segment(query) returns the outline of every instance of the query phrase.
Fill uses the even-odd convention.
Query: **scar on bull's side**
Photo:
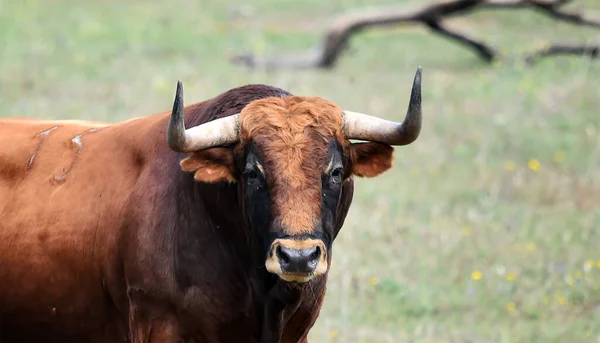
[[[40,138],[36,147],[32,155],[29,160],[27,168],[27,170],[31,170],[35,157],[39,150],[42,144],[48,135],[54,130],[58,128],[58,126],[54,126],[35,135],[35,137],[40,137]]]
[[[64,182],[67,174],[71,171],[78,159],[80,153],[83,147],[82,137],[87,134],[96,132],[100,129],[92,128],[78,135],[74,136],[71,140],[76,149],[74,156],[70,164],[67,168],[63,169],[63,174],[55,174],[53,179],[55,183],[59,183]]]

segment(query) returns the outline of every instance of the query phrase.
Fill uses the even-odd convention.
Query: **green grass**
[[[346,108],[400,120],[406,111],[410,84],[418,64],[423,66],[424,129],[420,138],[412,145],[397,148],[394,169],[376,179],[358,180],[355,200],[341,235],[337,240],[326,302],[310,338],[315,342],[597,342],[600,335],[600,63],[577,57],[550,58],[529,69],[514,62],[487,67],[467,51],[420,28],[407,26],[364,33],[352,39],[353,54],[345,55],[333,71],[252,72],[228,63],[227,56],[248,51],[266,55],[312,48],[335,13],[363,6],[393,4],[401,2],[352,0],[285,2],[270,0],[217,2],[173,0],[166,2],[133,0],[127,1],[22,0],[0,2],[0,112],[2,116],[97,119],[115,122],[170,109],[177,79],[182,79],[186,88],[186,103],[204,100],[228,89],[248,83],[268,83],[301,95],[320,95]],[[481,12],[450,22],[508,54],[521,54],[546,41],[600,42],[599,32],[560,24],[528,11]],[[578,1],[581,6],[600,11],[596,0]]]

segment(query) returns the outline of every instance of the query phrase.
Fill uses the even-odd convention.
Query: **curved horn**
[[[225,145],[237,142],[239,130],[238,123],[239,114],[234,115],[214,120],[206,123],[186,130],[184,122],[183,89],[182,82],[178,81],[172,112],[167,131],[167,141],[170,148],[177,152],[193,152],[212,147]]]
[[[421,79],[422,69],[419,65],[414,79],[407,113],[404,121],[400,123],[386,120],[361,113],[346,111],[343,114],[343,125],[344,133],[347,139],[355,139],[385,143],[391,145],[406,145],[411,143],[416,140],[420,132],[422,119],[421,100]]]

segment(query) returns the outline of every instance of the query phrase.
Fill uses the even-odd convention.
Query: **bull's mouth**
[[[285,281],[292,282],[300,282],[302,283],[307,282],[311,280],[315,277],[314,273],[303,274],[299,273],[282,273],[277,275]]]

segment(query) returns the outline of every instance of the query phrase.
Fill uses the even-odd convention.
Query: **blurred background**
[[[488,64],[460,45],[414,24],[369,30],[354,35],[333,69],[253,70],[230,62],[232,56],[243,53],[266,56],[303,54],[318,45],[333,19],[347,11],[382,6],[418,8],[434,1],[370,0],[140,1],[0,0],[0,115],[57,119],[80,119],[116,122],[171,109],[177,79],[184,81],[186,104],[205,100],[231,88],[254,82],[278,86],[298,95],[321,96],[350,109],[400,121],[406,111],[411,84],[417,66],[423,66],[423,132],[414,144],[396,148],[394,169],[375,179],[357,179],[355,198],[346,223],[334,246],[334,257],[326,302],[310,337],[312,342],[600,342],[600,61],[584,57],[549,57],[529,66],[514,58],[552,42],[600,45],[600,29],[573,26],[526,9],[488,9],[450,19],[447,24],[500,50],[507,58]],[[596,0],[573,1],[568,8],[590,13],[600,13],[600,2]]]

